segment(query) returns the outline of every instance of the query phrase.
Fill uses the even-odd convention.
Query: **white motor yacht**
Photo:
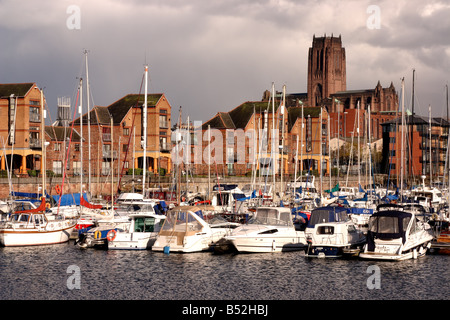
[[[303,250],[307,244],[304,231],[297,230],[294,225],[290,209],[285,207],[259,207],[254,214],[253,218],[247,223],[234,229],[230,235],[224,238],[231,243],[237,251],[249,253],[256,252],[275,252],[299,250]]]
[[[306,251],[306,256],[311,257],[330,257],[337,258],[345,256],[357,256],[362,248],[366,241],[363,231],[356,226],[349,217],[346,208],[335,206],[329,206],[316,209],[311,212],[311,216],[305,231],[308,243],[308,248]]]
[[[152,247],[152,251],[162,251],[166,253],[172,252],[185,253],[198,252],[210,250],[213,245],[219,240],[230,233],[231,228],[236,224],[232,223],[226,223],[214,224],[212,218],[208,224],[203,218],[202,208],[194,206],[180,206],[172,209],[167,212],[165,221]]]
[[[391,260],[400,261],[398,260],[415,259],[426,254],[434,237],[433,231],[430,225],[423,219],[419,219],[417,215],[413,212],[406,211],[401,208],[394,208],[391,210],[381,210],[376,212],[370,217],[367,238],[367,242],[364,247],[364,251],[360,253],[360,257],[364,259]]]
[[[116,250],[120,249],[129,250],[141,250],[150,249],[155,241],[157,236],[166,217],[165,215],[150,213],[137,213],[129,215],[130,223],[123,231],[112,229],[107,233],[108,247],[109,250]]]

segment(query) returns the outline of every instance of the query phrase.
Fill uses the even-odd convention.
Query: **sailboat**
[[[67,219],[63,216],[46,212],[46,205],[45,198],[42,197],[41,204],[38,208],[26,210],[15,211],[10,215],[9,220],[2,222],[0,229],[0,245],[5,247],[16,246],[23,246],[42,245],[62,243],[68,241],[71,233],[76,223],[76,219]]]

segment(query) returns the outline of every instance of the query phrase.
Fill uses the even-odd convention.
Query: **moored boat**
[[[330,257],[335,258],[357,256],[366,241],[366,237],[361,229],[357,227],[347,214],[347,209],[342,207],[334,206],[329,206],[316,209],[311,212],[311,218],[305,230],[308,242],[308,246],[305,255],[309,257]]]
[[[252,253],[257,252],[261,253],[266,252],[276,252],[300,250],[304,250],[307,244],[306,241],[305,232],[300,230],[294,225],[290,208],[284,207],[259,207],[255,212],[253,218],[245,224],[234,229],[230,235],[224,238],[231,243],[238,252]]]
[[[142,250],[151,249],[156,238],[166,217],[165,215],[150,213],[138,213],[129,215],[130,223],[123,231],[113,229],[108,232],[108,250]]]
[[[218,223],[214,223],[213,219],[209,220],[209,223],[204,220],[201,207],[191,206],[180,206],[172,209],[167,212],[167,216],[152,248],[152,251],[162,251],[166,253],[172,252],[185,253],[207,251],[219,240],[228,234],[235,224],[220,219]]]
[[[367,236],[367,242],[364,247],[364,251],[360,253],[360,257],[364,259],[389,260],[397,261],[409,259],[415,259],[426,254],[428,248],[429,248],[434,237],[431,226],[424,220],[418,219],[415,213],[406,211],[402,209],[394,209],[392,210],[383,210],[375,212],[370,218]]]
[[[68,241],[71,233],[76,223],[76,219],[67,219],[62,215],[56,215],[52,213],[47,213],[45,198],[43,198],[39,207],[33,209],[23,210],[17,210],[12,212],[7,221],[3,221],[0,227],[0,245],[5,247],[14,246],[26,246],[43,245],[63,243]]]

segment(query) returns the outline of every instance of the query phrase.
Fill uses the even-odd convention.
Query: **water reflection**
[[[449,299],[449,291],[447,285],[450,279],[448,268],[448,256],[427,256],[421,259],[398,262],[382,262],[359,260],[310,259],[304,256],[303,252],[292,252],[268,254],[231,254],[215,255],[208,252],[187,254],[165,253],[148,251],[121,251],[81,250],[70,243],[52,246],[15,248],[0,248],[0,299],[47,299],[54,300],[74,299],[89,300],[96,299],[119,300],[265,300],[305,300],[420,299]],[[81,289],[69,290],[67,286],[67,269],[71,264],[80,268]],[[376,265],[380,271],[381,288],[370,290],[367,285],[367,279],[371,274],[366,271],[370,265]]]

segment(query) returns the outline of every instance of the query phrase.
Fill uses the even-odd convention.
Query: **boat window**
[[[371,217],[369,221],[369,231],[376,233],[397,233],[399,232],[398,227],[398,218],[396,217],[381,216],[377,217]]]
[[[229,194],[227,193],[218,193],[217,196],[217,205],[227,205],[229,201]]]
[[[405,217],[403,220],[403,232],[405,232],[408,226],[411,219],[411,217]]]
[[[330,234],[330,235],[334,234],[334,226],[319,226],[317,229],[317,234]]]
[[[154,225],[155,219],[152,217],[140,217],[135,219],[135,232],[153,232],[154,230]]]
[[[348,225],[348,232],[351,233],[356,233],[357,231],[355,226],[353,225]]]
[[[27,222],[29,219],[29,215],[27,214],[22,214],[20,217],[20,222]]]
[[[256,224],[275,225],[292,225],[291,214],[290,212],[280,212],[276,209],[266,208],[262,209],[258,209],[256,216],[256,218],[251,220],[252,221],[248,223]]]

